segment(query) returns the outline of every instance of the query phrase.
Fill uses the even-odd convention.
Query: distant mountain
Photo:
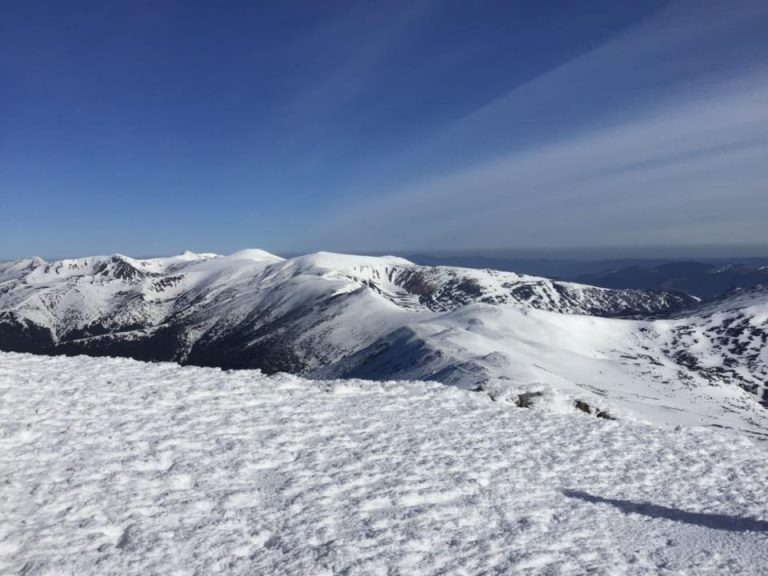
[[[682,291],[704,299],[712,299],[734,288],[745,288],[768,283],[768,266],[747,266],[740,264],[721,265],[697,262],[673,262],[651,267],[632,266],[590,274],[585,274],[574,277],[575,281],[608,288],[629,288],[664,289]]]
[[[449,256],[415,255],[408,257],[418,263],[426,265],[445,265],[478,268],[489,268],[543,276],[608,288],[669,290],[685,292],[705,300],[712,299],[734,288],[746,288],[768,283],[768,258],[724,259],[711,259],[692,261],[661,259],[619,259],[603,260],[535,258],[510,258],[501,256],[459,255]]]
[[[270,371],[283,370],[300,371],[343,355],[372,336],[381,336],[381,326],[400,325],[400,317],[443,313],[475,302],[494,305],[514,303],[537,309],[600,316],[632,316],[670,312],[694,302],[691,297],[668,291],[610,290],[504,272],[443,267],[422,267],[397,257],[366,257],[319,253],[286,260],[259,250],[247,250],[228,256],[186,253],[178,257],[140,260],[118,255],[47,262],[37,257],[0,265],[0,346],[5,350],[102,353],[230,367],[259,367]],[[374,324],[358,328],[368,336],[348,342],[346,331],[368,317]],[[329,328],[340,323],[340,334]]]
[[[582,275],[602,272],[632,266],[655,266],[669,261],[664,259],[639,259],[635,258],[613,259],[602,259],[531,257],[512,257],[500,255],[465,254],[445,255],[423,254],[405,254],[406,258],[420,265],[439,266],[452,266],[483,269],[490,269],[515,272],[558,279],[571,279]]]
[[[247,250],[228,256],[186,253],[178,257],[141,260],[119,255],[48,262],[35,258],[0,265],[0,349],[10,351],[121,356],[227,368],[260,368],[267,372],[285,371],[311,377],[433,380],[467,388],[482,388],[500,398],[524,392],[564,395],[597,409],[663,421],[714,424],[758,432],[768,430],[767,349],[768,298],[764,289],[738,292],[706,306],[684,293],[666,290],[607,289],[502,271],[420,266],[402,258],[357,256],[323,253],[284,259],[259,250]]]

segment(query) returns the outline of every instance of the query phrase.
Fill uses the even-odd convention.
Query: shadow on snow
[[[593,495],[583,491],[564,489],[563,494],[568,497],[598,504],[608,504],[627,514],[633,513],[655,518],[662,518],[684,523],[722,530],[738,532],[768,532],[768,521],[717,514],[691,512],[644,502],[634,502],[629,500],[611,499]]]

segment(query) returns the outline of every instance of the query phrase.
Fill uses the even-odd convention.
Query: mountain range
[[[659,258],[592,259],[586,258],[545,258],[475,255],[431,255],[417,254],[406,256],[412,261],[426,265],[444,265],[514,271],[608,288],[639,288],[683,291],[704,300],[714,299],[735,288],[747,288],[768,283],[768,257],[716,258],[694,260]]]
[[[768,284],[768,265],[759,265],[751,266],[740,263],[718,264],[702,262],[676,261],[649,267],[636,265],[574,276],[574,281],[610,288],[637,288],[662,289],[682,291],[707,300],[716,298],[735,288],[748,288],[759,285]]]
[[[702,424],[732,428],[763,437],[768,431],[768,289],[760,286],[734,291],[706,302],[681,291],[605,288],[497,270],[418,265],[403,258],[318,253],[286,259],[258,250],[246,250],[227,256],[188,253],[169,258],[135,259],[120,255],[51,261],[34,258],[0,264],[0,349],[5,351],[132,357],[230,369],[258,368],[268,373],[288,372],[314,378],[429,380],[486,392],[496,399],[526,405],[533,402],[554,408],[567,405],[603,417],[648,419],[669,424]]]

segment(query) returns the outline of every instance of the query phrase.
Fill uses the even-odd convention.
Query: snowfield
[[[700,427],[674,428],[636,421],[606,421],[571,409],[560,414],[491,399],[487,392],[472,392],[435,383],[346,380],[313,382],[294,376],[144,363],[126,359],[47,357],[2,352],[0,370],[0,574],[522,574],[768,574],[768,444],[729,431]]]

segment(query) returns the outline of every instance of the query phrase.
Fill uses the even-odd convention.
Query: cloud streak
[[[519,88],[455,123],[405,161],[429,166],[428,172],[379,194],[366,193],[367,184],[361,184],[337,217],[331,216],[313,232],[312,242],[334,249],[379,249],[477,248],[505,246],[622,245],[641,244],[768,243],[768,67],[753,58],[738,66],[741,51],[764,49],[764,42],[747,34],[754,23],[768,20],[768,9],[752,2],[736,2],[724,11],[716,3],[698,7],[686,2],[677,4],[599,48]],[[716,40],[739,29],[746,30],[741,45],[718,47]],[[595,94],[594,84],[602,80],[605,86]],[[404,160],[393,160],[393,171]]]

